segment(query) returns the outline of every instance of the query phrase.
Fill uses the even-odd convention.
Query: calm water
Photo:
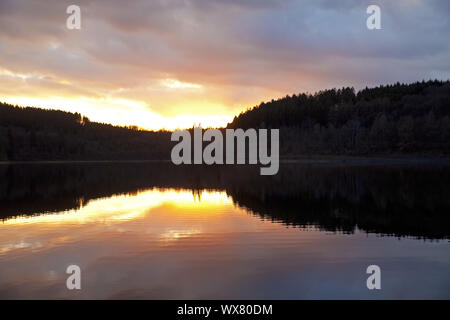
[[[0,165],[0,299],[30,298],[209,299],[237,299],[400,298],[450,298],[450,166],[378,165],[371,166],[284,164],[276,177],[260,177],[258,168],[236,167],[177,167],[163,163],[84,164],[48,164]],[[66,290],[66,267],[72,264],[80,265],[82,272],[82,290]],[[381,290],[368,290],[366,286],[366,267],[372,263],[381,267]]]

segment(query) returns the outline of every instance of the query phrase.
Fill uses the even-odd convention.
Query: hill
[[[236,116],[226,128],[280,128],[280,156],[285,157],[294,157],[304,155],[381,155],[398,154],[443,155],[450,154],[450,81],[429,81],[410,84],[399,84],[367,88],[356,93],[353,88],[347,88],[326,90],[311,94],[304,93],[262,103]],[[168,160],[173,143],[170,139],[171,132],[165,131],[151,131],[139,130],[135,127],[122,127],[93,122],[78,113],[73,113],[29,107],[23,107],[0,103],[0,160],[19,161],[42,160]]]
[[[139,130],[134,127],[121,127],[88,121],[90,120],[77,113],[71,113],[62,111],[16,106],[0,103],[0,160],[20,161],[37,160],[137,160],[170,159],[170,153],[170,132],[164,131],[155,132]]]
[[[260,104],[238,115],[227,127],[232,128],[280,128],[280,153],[285,156],[308,154],[365,154],[419,153],[450,154],[450,81],[429,81],[409,84],[397,84],[364,89],[356,93],[353,88],[346,88],[321,91],[315,94],[298,94]]]

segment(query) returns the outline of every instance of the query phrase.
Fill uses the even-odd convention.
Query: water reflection
[[[0,298],[101,298],[157,298],[257,299],[267,298],[450,298],[449,209],[449,171],[446,167],[418,168],[353,167],[284,165],[277,176],[267,181],[249,167],[182,168],[163,164],[132,164],[24,165],[0,166],[0,210],[3,220],[0,226]],[[383,272],[383,290],[376,292],[367,290],[365,268],[370,264],[379,264]],[[72,263],[82,268],[82,291],[68,291],[65,286],[65,268]]]
[[[234,203],[263,218],[281,222],[287,225],[304,227],[313,226],[323,230],[351,233],[357,228],[382,235],[408,236],[432,239],[448,239],[450,235],[450,167],[442,166],[423,167],[343,166],[331,166],[287,164],[281,166],[279,174],[273,177],[261,177],[255,168],[243,166],[226,167],[176,166],[166,163],[51,165],[18,165],[0,166],[0,216],[4,219],[20,215],[38,215],[44,213],[68,211],[79,210],[84,204],[93,200],[119,194],[133,194],[151,188],[176,188],[189,189],[195,197],[201,197],[207,191],[225,192]],[[145,201],[149,204],[167,196],[161,194]]]
[[[106,221],[111,224],[116,221],[120,221],[136,219],[142,216],[153,208],[168,204],[181,208],[188,208],[193,205],[198,209],[204,209],[211,210],[210,216],[214,214],[214,207],[232,203],[232,199],[223,192],[198,192],[193,194],[190,190],[174,189],[152,189],[133,194],[114,195],[108,198],[101,198],[82,203],[77,208],[56,213],[52,213],[33,215],[22,215],[9,218],[3,220],[3,224],[8,225],[19,225],[33,223],[55,223],[59,225],[69,223],[102,223]]]

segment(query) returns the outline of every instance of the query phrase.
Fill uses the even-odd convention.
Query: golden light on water
[[[187,212],[197,213],[202,211],[209,212],[213,216],[215,212],[214,207],[233,204],[232,199],[225,192],[211,191],[192,192],[192,190],[163,189],[154,189],[141,192],[136,195],[117,195],[109,198],[92,200],[80,207],[82,208],[65,211],[58,213],[51,213],[33,216],[20,216],[2,221],[4,225],[45,224],[61,224],[68,223],[72,224],[76,223],[80,224],[100,222],[107,223],[114,223],[114,221],[122,221],[135,219],[143,216],[151,209],[162,206],[167,206],[180,207]],[[191,211],[184,209],[194,208],[198,211]]]
[[[161,189],[155,188],[132,194],[116,195],[106,198],[92,200],[85,203],[80,198],[80,208],[54,213],[45,213],[33,216],[19,216],[3,220],[0,224],[0,255],[18,252],[46,250],[79,241],[83,239],[93,239],[109,242],[105,239],[121,239],[122,235],[132,235],[138,242],[138,238],[144,243],[150,239],[156,240],[163,247],[174,241],[216,232],[223,233],[236,227],[234,222],[229,219],[230,212],[245,212],[234,205],[232,198],[222,191],[181,189]],[[248,222],[254,220],[248,214],[234,216],[238,219]]]

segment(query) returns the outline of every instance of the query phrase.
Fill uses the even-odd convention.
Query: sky
[[[203,126],[223,126],[241,112],[262,102],[297,93],[317,91],[335,87],[352,86],[356,89],[390,83],[450,78],[450,1],[446,0],[344,0],[340,1],[328,0],[128,0],[0,0],[0,101],[26,106],[32,106],[78,112],[96,121],[121,125],[133,125],[152,130],[184,128],[199,124]],[[381,30],[369,30],[366,26],[366,7],[376,3],[381,9]],[[73,3],[81,8],[81,29],[72,31],[66,27],[66,8]]]

